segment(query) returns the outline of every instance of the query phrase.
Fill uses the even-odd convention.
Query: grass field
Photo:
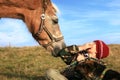
[[[60,70],[66,66],[65,64],[60,58],[52,57],[49,52],[48,52],[43,48],[39,46],[35,46],[33,47],[20,47],[22,48],[18,47],[0,47],[0,80],[44,80],[44,79],[43,75],[44,76],[47,69],[51,68],[55,68]],[[116,44],[110,45],[109,44],[110,50],[110,56],[107,58],[103,60],[107,63],[108,68],[110,68],[114,70],[116,70],[120,72],[120,45]]]

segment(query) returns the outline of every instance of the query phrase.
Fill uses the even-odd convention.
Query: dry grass
[[[41,47],[30,47],[16,48],[7,47],[3,48],[0,48],[0,80],[42,80],[42,77],[47,69],[50,68],[56,68],[61,69],[63,66],[64,65],[60,58],[57,58],[50,56],[49,52],[48,52],[44,49]]]
[[[110,55],[105,59],[103,60],[107,63],[108,67],[109,68],[116,70],[120,72],[120,44],[111,44],[110,46],[109,44],[110,51]]]
[[[61,70],[65,65],[65,63],[59,58],[52,57],[46,50],[41,47],[36,46],[34,47],[21,47],[23,48],[15,47],[6,47],[2,48],[1,46],[0,51],[0,80],[41,80],[45,79],[43,77],[45,73],[46,70],[50,68],[55,68]],[[120,45],[115,45],[111,44],[110,46],[109,44],[110,50],[110,56],[107,58],[103,60],[108,64],[108,67],[118,71],[120,71],[120,57],[119,59],[120,55]]]

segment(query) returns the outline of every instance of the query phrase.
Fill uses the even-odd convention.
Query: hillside
[[[44,76],[45,72],[48,68],[55,68],[60,70],[65,66],[66,66],[62,60],[60,58],[52,57],[46,50],[39,46],[34,46],[36,47],[21,47],[23,48],[17,47],[0,47],[0,80],[43,80],[43,77],[41,76]],[[110,54],[108,58],[103,60],[107,63],[108,68],[110,68],[116,70],[120,72],[120,45],[116,44],[111,44],[110,46],[109,44],[110,50]]]

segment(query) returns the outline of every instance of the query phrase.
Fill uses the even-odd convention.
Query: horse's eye
[[[57,24],[58,22],[58,18],[55,16],[52,17],[53,24]]]
[[[56,25],[58,23],[58,19],[54,19],[53,21]]]

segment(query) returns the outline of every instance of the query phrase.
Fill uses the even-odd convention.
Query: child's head
[[[85,50],[83,49],[88,49],[89,56],[95,58],[101,59],[107,57],[109,54],[109,48],[108,47],[103,41],[99,40],[96,40],[92,42],[89,42],[79,47],[79,49]]]

